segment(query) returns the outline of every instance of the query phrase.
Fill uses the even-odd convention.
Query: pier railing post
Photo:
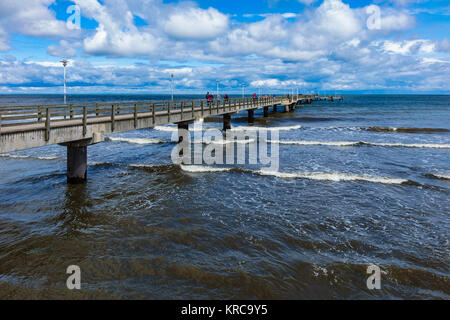
[[[115,106],[113,103],[111,111],[111,131],[114,132],[115,128]]]
[[[49,141],[50,137],[50,112],[49,108],[46,108],[46,113],[45,130],[45,141]]]
[[[171,105],[170,107],[170,102],[167,103],[168,109],[168,122],[170,122],[170,109]]]
[[[155,125],[155,105],[153,102],[152,107],[152,113],[153,121],[153,125]]]
[[[192,118],[195,118],[195,108],[194,101],[192,101]]]
[[[83,106],[83,137],[86,136],[87,132],[87,106]]]
[[[201,115],[203,119],[204,113],[204,104],[202,99],[200,103],[201,105]]]
[[[2,115],[0,111],[0,136],[1,134],[2,120]]]
[[[182,101],[180,106],[181,110],[181,120],[183,120],[184,106],[184,101]]]
[[[138,120],[137,115],[137,105],[135,102],[134,107],[134,127],[136,130],[137,126],[137,118]]]
[[[38,123],[42,121],[42,112],[41,108],[42,110],[41,106],[38,106]]]

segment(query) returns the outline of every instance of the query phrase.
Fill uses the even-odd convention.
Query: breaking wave
[[[230,171],[233,169],[231,168],[222,168],[206,166],[198,165],[180,165],[181,169],[184,171],[193,173],[212,172],[223,172]]]
[[[116,137],[108,137],[104,140],[116,142],[114,141],[123,142],[134,144],[142,144],[140,145],[149,144],[160,144],[169,142],[161,139],[136,138],[132,138]]]
[[[429,133],[427,134],[445,132],[450,132],[450,130],[449,129],[437,128],[423,128],[401,127],[398,128],[394,127],[381,127],[376,126],[372,127],[364,127],[360,129],[377,132],[389,132],[410,133]]]
[[[256,172],[261,175],[265,175],[274,176],[281,178],[290,179],[296,179],[298,178],[303,179],[333,181],[364,181],[376,183],[393,184],[402,184],[410,182],[408,180],[396,178],[378,177],[337,173],[310,172],[300,173],[286,173],[274,171],[260,170]]]
[[[159,131],[168,132],[176,132],[178,129],[178,127],[174,126],[155,126],[154,129]],[[196,126],[194,125],[193,127],[189,128],[189,131],[202,131],[210,128],[211,127]],[[203,122],[201,122],[197,124],[201,124]]]
[[[244,140],[223,140],[211,141],[211,144],[218,144],[222,145],[231,144],[237,143],[235,144],[246,144],[255,143],[256,141],[256,139],[246,139]]]
[[[4,154],[0,154],[0,157],[10,158],[19,159],[28,159],[47,160],[55,160],[60,158],[56,156],[40,156],[26,155],[22,155]]]
[[[270,143],[275,143],[289,145],[300,145],[307,146],[311,145],[334,146],[342,147],[345,146],[365,146],[392,147],[419,148],[425,148],[446,149],[450,149],[450,144],[414,144],[392,143],[382,143],[359,141],[313,141],[291,140],[271,140]]]
[[[425,176],[429,178],[444,180],[450,180],[450,175],[446,174],[447,175],[443,174],[426,174]]]
[[[181,169],[186,172],[195,173],[218,172],[232,172],[249,173],[264,176],[272,176],[284,179],[304,179],[324,181],[332,181],[336,182],[345,181],[363,181],[375,183],[392,184],[407,184],[418,185],[418,183],[406,179],[383,177],[378,177],[361,175],[357,175],[341,173],[308,172],[304,172],[286,173],[277,171],[261,170],[250,170],[238,168],[225,168],[197,165],[180,165]]]
[[[275,131],[284,131],[297,130],[303,127],[300,125],[294,125],[294,126],[274,127],[268,127],[248,126],[241,126],[230,129],[233,131],[254,131],[258,130]]]

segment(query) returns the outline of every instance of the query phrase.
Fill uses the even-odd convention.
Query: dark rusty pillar
[[[189,160],[190,154],[184,154],[184,147],[186,147],[183,143],[185,138],[190,138],[185,136],[189,134],[189,126],[190,122],[180,122],[182,123],[178,123],[178,154],[181,159],[183,165],[184,164],[189,164]],[[189,145],[188,148],[189,150]]]
[[[180,122],[182,123],[178,123],[178,136],[179,138],[178,143],[182,143],[184,138],[182,129],[183,130],[189,130],[189,122]]]
[[[269,115],[269,107],[267,106],[265,107],[264,108],[264,117],[268,117]]]
[[[75,144],[73,145],[69,144],[67,147],[67,182],[72,184],[85,183],[87,179],[87,145],[79,145]]]
[[[277,104],[273,105],[273,112],[276,113],[277,111],[277,105],[275,105]]]
[[[226,131],[231,129],[231,114],[224,114],[223,117],[223,130]]]
[[[254,109],[250,109],[249,111],[248,109],[248,122],[249,124],[253,124],[254,122]]]

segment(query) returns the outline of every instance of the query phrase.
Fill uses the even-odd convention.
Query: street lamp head
[[[60,61],[63,65],[65,67],[66,67],[69,61],[65,59],[64,59]]]

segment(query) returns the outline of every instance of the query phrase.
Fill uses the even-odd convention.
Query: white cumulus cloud
[[[171,36],[182,39],[206,40],[215,38],[226,31],[228,27],[228,17],[217,10],[213,8],[209,8],[206,10],[192,7],[188,8],[183,7],[170,15],[164,23],[164,31]]]

